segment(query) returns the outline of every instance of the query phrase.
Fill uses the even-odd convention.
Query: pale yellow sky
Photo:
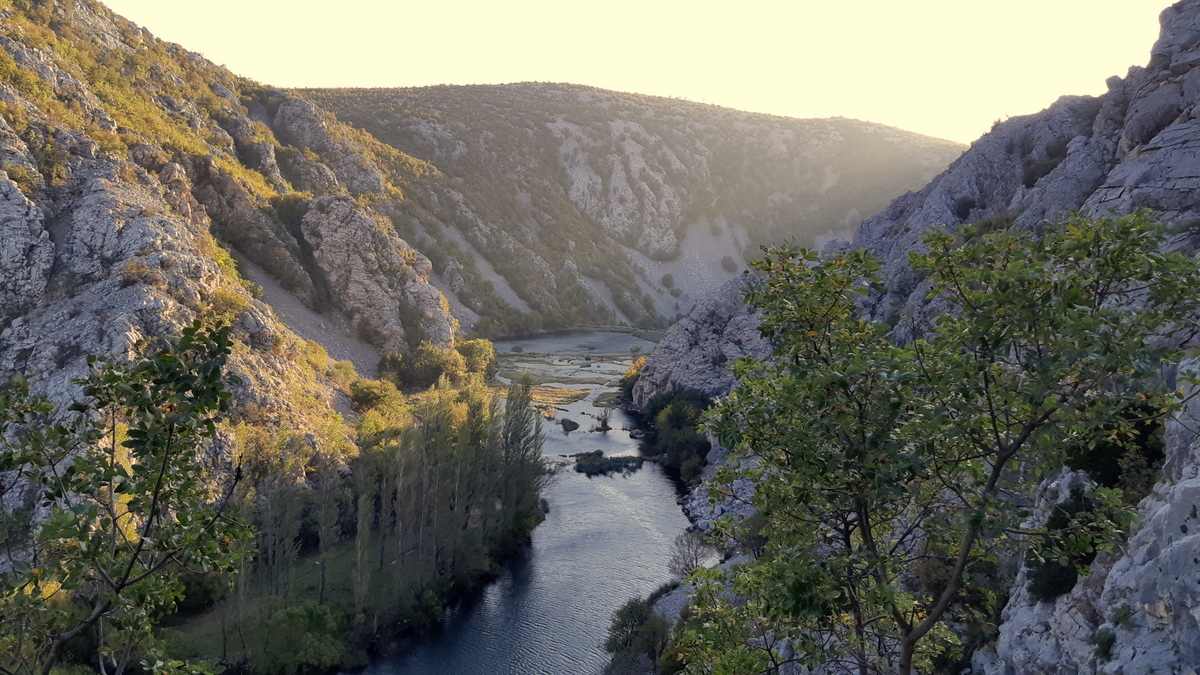
[[[1157,16],[1170,0],[839,0],[835,1],[579,0],[336,0],[105,0],[110,7],[165,39],[177,42],[240,74],[278,86],[406,86],[527,81],[573,82],[619,90],[685,98],[751,111],[801,117],[845,116],[879,122],[967,143],[986,131],[997,118],[1039,111],[1060,95],[1102,93],[1106,77],[1146,63],[1158,30]]]

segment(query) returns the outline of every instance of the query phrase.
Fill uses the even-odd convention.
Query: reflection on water
[[[367,670],[373,675],[409,674],[544,673],[588,674],[600,672],[608,661],[602,646],[612,611],[630,598],[645,595],[670,579],[666,564],[670,543],[688,524],[675,502],[675,485],[655,464],[647,464],[634,474],[588,478],[566,467],[553,477],[544,494],[551,507],[546,520],[533,532],[531,549],[508,565],[501,577],[473,600],[447,615],[442,632],[404,655],[384,659]],[[614,430],[605,435],[587,433],[592,421],[582,414],[595,410],[592,400],[612,387],[592,384],[588,399],[568,405],[562,414],[581,422],[581,429],[565,436],[557,426],[546,426],[546,455],[558,455],[602,448],[607,454],[636,454],[636,443],[621,427],[629,424],[622,414],[614,415]],[[627,362],[636,338],[610,333],[579,333],[520,341],[526,352],[575,351],[591,345],[590,354],[623,354]],[[513,343],[499,343],[498,352],[507,353]]]

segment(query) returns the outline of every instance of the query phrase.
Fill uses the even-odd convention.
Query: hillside
[[[572,303],[601,301],[601,314],[618,323],[653,323],[687,309],[696,298],[738,272],[762,244],[790,240],[809,243],[841,233],[850,225],[883,207],[891,197],[920,185],[960,153],[958,145],[877,125],[844,119],[800,120],[745,113],[708,105],[569,85],[528,83],[510,85],[361,90],[305,90],[296,92],[387,143],[435,165],[449,180],[424,184],[409,195],[424,207],[419,226],[403,230],[410,241],[432,258],[439,274],[455,263],[438,259],[437,231],[466,250],[496,286],[514,291],[522,310],[529,306],[555,326],[595,314],[573,314]],[[569,269],[568,284],[580,288],[556,292]],[[464,284],[455,280],[451,288],[462,292]]]
[[[277,344],[303,333],[370,373],[379,352],[405,352],[424,340],[448,344],[456,331],[501,334],[585,324],[657,324],[674,315],[698,289],[736,272],[743,261],[720,262],[734,238],[743,248],[784,236],[806,239],[837,228],[933,173],[959,151],[955,145],[860,122],[790,120],[577,87],[528,85],[373,92],[285,92],[245,80],[116,16],[96,2],[0,2],[0,193],[5,198],[0,263],[0,374],[22,373],[65,397],[88,355],[126,353],[139,338],[167,333],[208,305],[223,304],[245,329],[246,359],[267,358],[281,373],[291,366]],[[317,102],[352,121],[379,119],[364,129],[345,125]],[[271,399],[287,388],[275,386],[257,398]]]
[[[923,190],[901,197],[858,228],[851,242],[841,246],[868,250],[882,262],[884,288],[868,307],[872,316],[894,325],[893,336],[902,342],[914,336],[912,326],[938,311],[926,303],[929,282],[911,270],[908,255],[932,229],[984,222],[989,228],[1037,228],[1075,211],[1095,216],[1147,209],[1170,228],[1172,249],[1196,251],[1195,226],[1200,209],[1197,105],[1200,101],[1200,1],[1183,0],[1162,13],[1162,31],[1147,65],[1108,80],[1108,92],[1101,97],[1065,97],[1040,113],[1000,122]],[[1003,593],[1008,599],[992,642],[975,653],[972,672],[1188,672],[1200,659],[1197,649],[1195,561],[1200,554],[1200,541],[1194,529],[1197,458],[1193,419],[1200,410],[1192,398],[1183,414],[1166,425],[1166,459],[1154,490],[1138,505],[1138,525],[1116,555],[1099,559],[1070,591],[1050,602],[1034,602],[1025,588],[1026,574],[1014,564]],[[735,383],[727,369],[732,359],[747,353],[760,356],[770,349],[757,340],[755,317],[740,300],[742,287],[730,283],[671,329],[647,364],[633,395],[642,404],[658,393],[682,386],[719,396]],[[705,524],[729,505],[710,506],[702,494],[689,500],[693,516]],[[1102,656],[1095,640],[1102,634],[1113,638]],[[1048,479],[1042,496],[1053,495],[1059,483]],[[1183,372],[1195,367],[1194,358],[1180,365]],[[723,458],[719,448],[709,459]]]

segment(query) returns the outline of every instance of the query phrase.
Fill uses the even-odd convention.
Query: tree
[[[669,626],[663,618],[654,612],[650,601],[640,598],[633,598],[613,612],[604,648],[614,656],[605,673],[623,673],[634,672],[644,669],[641,659],[645,659],[653,666],[657,665],[668,643]]]
[[[28,557],[0,580],[0,663],[6,672],[51,672],[67,643],[88,632],[99,637],[101,662],[122,671],[135,650],[154,663],[157,652],[152,633],[157,618],[169,612],[182,595],[181,573],[188,571],[233,574],[248,529],[224,510],[241,473],[236,469],[224,490],[214,493],[201,458],[230,402],[222,370],[231,347],[228,328],[194,324],[184,329],[177,340],[163,342],[145,356],[128,363],[93,362],[91,374],[80,383],[87,398],[67,412],[54,410],[46,401],[31,397],[25,384],[17,380],[0,394],[0,471],[13,472],[18,478],[7,487],[24,486],[46,505],[48,516],[29,541]]]
[[[943,588],[909,613],[899,665],[902,672],[911,672],[913,653],[920,640],[940,622],[957,598],[984,536],[1001,537],[1014,523],[1004,493],[1029,491],[1035,481],[1064,464],[1066,446],[1110,433],[1115,422],[1130,437],[1129,411],[1148,406],[1165,415],[1181,405],[1176,391],[1162,388],[1162,369],[1180,359],[1182,349],[1197,335],[1197,299],[1194,291],[1200,275],[1196,262],[1181,252],[1162,252],[1165,231],[1143,212],[1123,217],[1091,220],[1076,216],[1038,240],[1027,233],[1007,231],[991,233],[974,240],[939,233],[927,239],[928,253],[913,255],[913,267],[931,279],[930,299],[945,302],[948,310],[939,316],[928,337],[912,346],[923,385],[916,418],[908,430],[908,438],[921,441],[935,486],[953,495],[957,526],[942,553],[950,565]],[[1111,538],[1122,533],[1128,522],[1111,522],[1101,529]],[[1113,541],[1101,541],[1098,546],[1111,549]]]
[[[633,360],[631,364],[624,373],[620,381],[621,401],[625,403],[632,402],[633,389],[636,384],[639,377],[647,362],[646,356],[639,356]]]
[[[423,341],[409,354],[388,353],[380,361],[380,372],[386,376],[393,378],[398,386],[412,388],[428,388],[444,376],[454,383],[461,381],[467,373],[467,364],[463,355],[458,351],[450,347],[443,347],[428,341]]]
[[[676,577],[685,578],[704,565],[713,554],[714,550],[707,542],[703,533],[695,530],[687,530],[675,538],[668,560],[668,568]]]
[[[488,339],[472,339],[470,340],[460,340],[456,342],[455,348],[464,358],[467,371],[482,374],[485,380],[490,380],[495,376],[497,364],[494,345]]]
[[[542,457],[543,437],[541,419],[532,402],[532,383],[527,378],[509,386],[506,397],[503,422],[500,434],[503,515],[507,521],[505,529],[517,537],[525,537],[541,519],[540,493],[545,481],[546,472]]]
[[[815,253],[776,249],[755,266],[767,276],[747,297],[763,314],[762,332],[776,347],[772,361],[739,364],[740,387],[715,407],[708,420],[721,440],[760,461],[747,475],[759,482],[756,498],[768,543],[763,556],[735,573],[732,586],[748,601],[730,607],[714,577],[699,594],[695,614],[707,629],[692,629],[684,640],[692,663],[770,664],[780,656],[765,637],[790,639],[797,659],[809,665],[834,662],[862,673],[922,670],[956,650],[958,638],[947,624],[971,622],[988,590],[977,585],[995,566],[995,551],[1016,537],[1038,534],[1019,531],[1013,497],[1028,498],[1039,481],[1067,461],[1065,450],[1100,436],[1131,438],[1132,410],[1173,411],[1181,401],[1162,386],[1161,371],[1197,333],[1194,288],[1200,278],[1196,263],[1183,254],[1162,252],[1163,231],[1142,214],[1101,220],[1072,219],[1037,238],[1021,231],[938,233],[926,239],[927,252],[912,256],[913,268],[929,281],[928,306],[939,309],[936,320],[906,319],[910,344],[894,344],[888,325],[865,318],[860,308],[876,287],[876,262],[859,251],[821,260]],[[1070,547],[1110,548],[1128,524],[1128,517],[1108,508],[1087,519]],[[1097,499],[1113,502],[1101,487]]]

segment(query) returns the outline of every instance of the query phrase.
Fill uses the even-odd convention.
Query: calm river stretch
[[[365,671],[371,675],[428,674],[588,674],[601,672],[608,660],[603,644],[612,611],[632,597],[644,596],[670,579],[666,564],[670,543],[688,524],[676,502],[676,486],[654,463],[647,463],[637,473],[587,478],[568,465],[556,471],[543,494],[551,509],[545,521],[535,529],[528,552],[507,565],[501,576],[471,601],[447,613],[441,631],[402,655],[380,660]],[[548,457],[600,449],[607,454],[637,455],[637,443],[624,428],[633,425],[618,409],[613,412],[612,429],[605,434],[593,431],[596,398],[616,391],[615,383],[636,352],[647,353],[654,344],[626,334],[602,332],[580,332],[497,343],[503,378],[529,372],[535,383],[575,390],[587,397],[553,411],[558,419],[566,417],[581,424],[578,430],[566,435],[555,420],[546,420],[544,454]]]

